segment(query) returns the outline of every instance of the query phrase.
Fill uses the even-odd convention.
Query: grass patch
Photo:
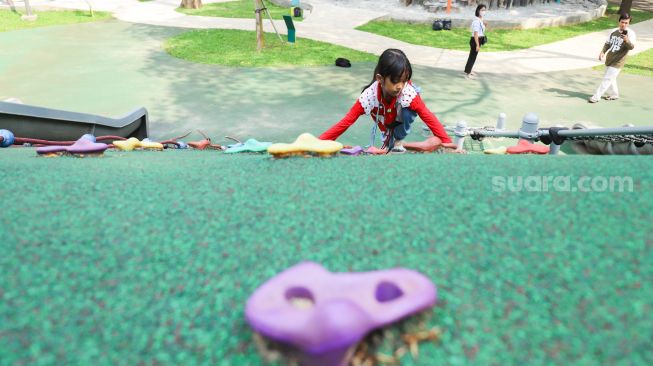
[[[490,41],[482,48],[487,51],[506,51],[524,49],[570,38],[584,34],[616,27],[618,22],[618,6],[609,6],[605,16],[591,21],[574,25],[523,30],[517,29],[490,29],[487,34]],[[411,24],[394,21],[372,21],[356,28],[356,29],[384,36],[413,44],[448,49],[461,50],[468,50],[470,33],[468,27],[436,32],[431,30],[431,24]],[[653,13],[632,9],[633,24],[653,18]]]
[[[375,61],[378,56],[327,43],[299,38],[294,46],[280,42],[274,33],[265,33],[265,49],[260,53],[256,51],[256,35],[255,31],[231,30],[193,30],[181,34],[167,40],[164,47],[168,53],[175,57],[194,62],[239,67],[267,67],[314,66],[331,65],[337,57],[344,57],[349,59],[353,62],[368,61]]]
[[[25,14],[24,10],[19,12],[17,7],[17,11],[5,10],[0,10],[0,32],[34,28],[47,26],[71,24],[82,23],[111,19],[112,15],[107,12],[94,11],[94,15],[92,18],[87,10],[65,10],[43,11],[34,10],[33,13],[39,16],[35,21],[26,21],[21,19],[21,16]]]
[[[626,63],[622,72],[653,77],[653,49],[649,49],[634,56],[629,57],[626,61]]]
[[[237,0],[221,3],[217,3],[205,4],[201,9],[196,9],[176,8],[177,11],[185,14],[199,16],[206,16],[230,18],[240,18],[253,19],[255,18],[254,7],[254,2],[251,0]],[[267,1],[264,4],[267,8],[270,14],[273,19],[283,19],[282,15],[290,15],[290,9],[278,6]],[[302,18],[293,18],[294,21],[301,21]],[[267,18],[267,15],[262,13],[263,18]]]
[[[623,73],[647,76],[653,77],[653,48],[633,56],[629,56],[626,60],[626,63],[624,67],[621,72]],[[604,65],[600,65],[595,67],[592,69],[602,71],[606,70]]]

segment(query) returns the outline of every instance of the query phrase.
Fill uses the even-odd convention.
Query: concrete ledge
[[[291,1],[289,0],[266,0],[269,2],[274,4],[278,6],[289,8],[291,7]],[[306,2],[300,1],[300,8],[307,11],[312,12],[313,8],[312,4]]]
[[[589,9],[575,14],[545,17],[529,17],[513,19],[496,19],[490,18],[486,19],[489,26],[494,29],[534,29],[554,26],[571,25],[589,21],[604,16],[607,9],[607,2],[603,1],[593,9]],[[430,24],[436,19],[446,18],[451,19],[453,28],[466,28],[470,26],[473,18],[468,14],[468,9],[464,8],[462,12],[457,12],[449,14],[441,13],[428,13],[425,9],[424,14],[388,14],[378,18],[375,20],[390,20],[412,24]]]

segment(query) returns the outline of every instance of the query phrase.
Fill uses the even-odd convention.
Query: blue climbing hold
[[[92,134],[84,134],[81,138],[92,142],[96,142],[96,137]]]
[[[5,148],[11,146],[14,142],[14,135],[11,131],[3,129],[0,129],[0,135],[3,139],[0,142],[0,146],[1,148]]]

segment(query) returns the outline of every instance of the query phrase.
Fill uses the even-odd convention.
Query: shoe
[[[470,71],[470,75],[474,76],[475,77],[479,76],[476,72],[472,71],[471,73]]]
[[[474,80],[477,78],[472,74],[466,74],[465,78],[468,80]]]
[[[588,103],[597,103],[600,101],[596,99],[595,99],[592,97],[591,96],[588,100]]]
[[[620,98],[617,96],[604,96],[603,99],[609,101],[617,100]]]
[[[394,146],[391,151],[391,153],[397,153],[399,154],[404,153],[406,152],[406,148],[404,146],[398,145],[399,146]]]

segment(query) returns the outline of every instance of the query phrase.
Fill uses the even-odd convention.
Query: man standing
[[[607,100],[615,100],[619,98],[619,94],[617,82],[617,77],[624,65],[626,57],[629,51],[633,49],[636,41],[636,35],[634,31],[628,28],[631,18],[630,13],[622,13],[619,19],[619,27],[611,32],[599,55],[599,61],[605,59],[605,65],[607,66],[604,77],[595,94],[588,99],[588,103],[597,103],[607,90],[609,94],[603,98]]]

